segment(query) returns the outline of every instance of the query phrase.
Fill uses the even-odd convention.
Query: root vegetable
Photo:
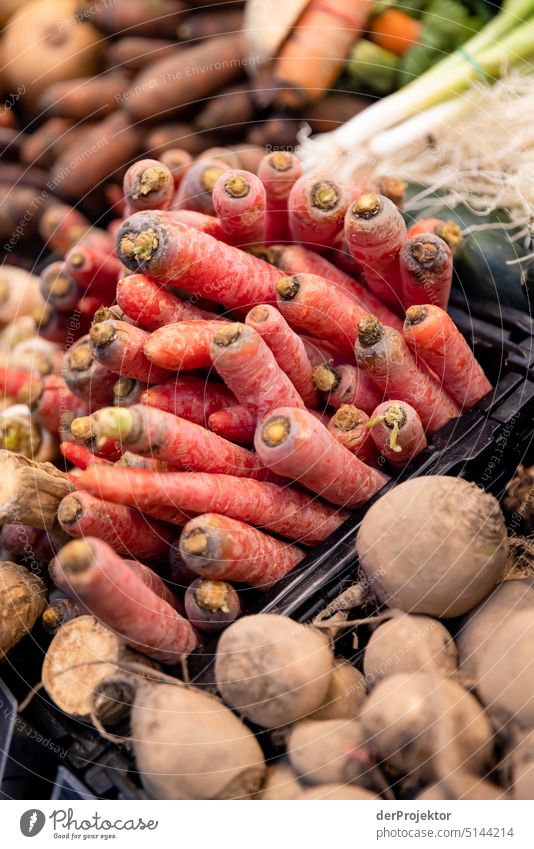
[[[347,784],[353,782],[366,783],[359,761],[350,753],[362,745],[364,738],[360,724],[354,720],[341,719],[319,720],[301,720],[291,730],[287,744],[287,753],[289,762],[299,780],[308,785],[335,784]]]
[[[103,75],[84,77],[58,81],[47,87],[39,99],[39,106],[44,114],[63,116],[78,121],[84,121],[88,116],[94,119],[101,118],[115,110],[120,96],[128,87],[128,76],[118,69]]]
[[[240,445],[249,446],[253,444],[256,425],[256,419],[246,408],[239,406],[231,406],[215,411],[209,416],[208,423],[209,429],[225,439]]]
[[[68,598],[57,598],[49,602],[42,615],[41,620],[44,630],[51,635],[55,635],[61,626],[83,614],[83,610],[75,600]]]
[[[33,626],[44,610],[46,598],[46,589],[41,579],[29,571],[23,566],[4,560],[0,565],[0,661],[4,659],[10,649],[32,630]]]
[[[91,349],[97,361],[106,368],[122,376],[149,383],[160,383],[170,378],[169,372],[163,368],[157,366],[146,357],[143,350],[145,344],[149,338],[149,334],[140,328],[122,321],[112,319],[99,322],[92,326],[89,334],[91,345]]]
[[[367,425],[370,436],[383,457],[395,468],[402,468],[414,457],[427,447],[427,441],[419,415],[412,406],[402,401],[387,401],[375,408]]]
[[[493,589],[504,573],[508,549],[508,543],[504,519],[495,498],[462,479],[443,476],[428,476],[404,482],[391,490],[369,509],[360,527],[356,547],[363,573],[372,581],[372,590],[381,601],[407,612],[428,614],[439,618],[458,616],[472,609]]]
[[[0,524],[15,522],[46,530],[57,528],[57,511],[59,503],[73,488],[66,476],[50,463],[39,463],[7,450],[0,450],[0,478],[1,482],[0,501]]]
[[[353,405],[363,410],[367,413],[371,413],[375,406],[381,401],[382,393],[364,371],[349,364],[342,364],[338,366],[322,365],[314,368],[313,373],[314,385],[324,393],[325,400],[328,405],[337,409],[344,405]]]
[[[165,325],[154,331],[144,345],[144,352],[147,358],[157,366],[171,370],[181,371],[212,366],[211,344],[213,337],[221,328],[221,322],[214,319],[207,320],[182,321]]]
[[[159,157],[159,161],[163,163],[170,170],[173,177],[175,191],[178,189],[189,167],[193,161],[191,154],[186,150],[176,147],[162,152]]]
[[[30,315],[34,310],[44,307],[44,301],[41,294],[39,278],[25,270],[5,263],[0,268],[0,325],[3,325],[22,315]]]
[[[296,799],[303,790],[289,764],[283,760],[279,760],[274,765],[267,768],[266,779],[258,798],[262,800],[275,801],[284,801]]]
[[[335,437],[338,442],[366,463],[376,465],[378,459],[377,452],[368,427],[366,425],[369,419],[366,413],[352,405],[344,404],[337,411],[328,423],[328,429]]]
[[[299,160],[293,153],[284,151],[276,151],[263,157],[258,168],[258,176],[265,186],[267,216],[265,238],[267,243],[287,240],[290,235],[288,209],[288,200],[292,187],[302,174],[302,167]],[[303,271],[307,269],[298,269]]]
[[[129,212],[153,209],[167,209],[171,204],[174,194],[174,178],[169,168],[160,161],[146,158],[134,163],[127,169],[123,181],[123,190]]]
[[[140,403],[145,404],[205,426],[213,413],[235,405],[237,398],[223,385],[191,375],[183,375],[174,380],[147,388],[141,396]]]
[[[413,224],[408,231],[407,238],[410,239],[417,235],[426,234],[433,234],[445,241],[451,250],[454,257],[457,250],[463,241],[463,237],[459,225],[450,220],[446,222],[435,218],[427,218],[425,219],[420,219]]]
[[[204,157],[192,163],[181,182],[173,204],[173,209],[184,210],[211,216],[217,215],[213,199],[213,193],[218,180],[228,171],[228,165],[221,159]],[[221,229],[225,232],[221,223]]]
[[[199,689],[177,684],[142,684],[137,690],[131,718],[132,736],[135,758],[142,782],[150,797],[156,799],[248,799],[260,789],[265,773],[264,757],[254,735],[220,700]],[[167,716],[175,717],[173,721],[168,721]]]
[[[297,546],[278,541],[248,524],[216,513],[206,513],[191,520],[186,524],[180,538],[180,553],[187,566],[202,577],[214,580],[223,580],[243,583],[263,590],[267,589],[291,571],[304,556],[304,552]]]
[[[320,801],[324,800],[328,801],[333,800],[375,800],[379,798],[370,791],[364,788],[351,785],[329,784],[323,784],[316,787],[303,790],[296,798],[296,800]]]
[[[51,250],[65,253],[82,239],[85,234],[91,230],[91,223],[79,210],[69,205],[54,201],[44,212],[39,223],[39,230],[41,237]]]
[[[131,274],[120,279],[117,285],[116,295],[118,304],[131,319],[142,328],[151,332],[170,323],[213,318],[212,314],[198,308],[192,303],[181,301],[178,297],[141,274]]]
[[[67,272],[76,282],[81,292],[107,298],[107,304],[114,300],[115,290],[122,268],[120,263],[115,256],[107,252],[107,248],[85,241],[73,247],[65,256],[65,267]]]
[[[401,673],[434,672],[444,677],[451,675],[457,670],[458,655],[452,636],[440,622],[427,616],[414,616],[403,614],[393,618],[379,626],[374,632],[366,648],[364,658],[364,672],[367,682],[373,686],[387,676]]]
[[[266,196],[263,184],[257,176],[247,171],[236,169],[227,171],[218,178],[213,188],[212,199],[215,212],[228,239],[232,244],[244,247],[262,242],[265,236],[266,216]]]
[[[336,657],[331,675],[329,688],[323,705],[316,711],[308,715],[309,720],[323,720],[354,719],[358,715],[366,694],[366,683],[364,677],[351,663]]]
[[[432,234],[421,234],[406,241],[399,254],[399,260],[403,303],[407,309],[413,304],[428,303],[446,309],[449,300],[453,271],[452,251],[444,240]]]
[[[63,378],[58,375],[49,375],[40,380],[34,380],[24,386],[19,393],[18,400],[28,404],[33,416],[41,426],[54,433],[67,429],[74,418],[87,414],[87,408],[84,402],[72,393]]]
[[[177,613],[175,609],[150,589],[142,579],[104,541],[91,537],[85,539],[73,541],[64,546],[53,563],[52,573],[56,582],[62,587],[68,587],[69,595],[81,603],[96,617],[134,648],[154,659],[171,664],[175,663],[198,646],[198,638],[192,626]]]
[[[67,273],[63,262],[52,262],[41,272],[40,281],[41,293],[46,303],[50,305],[55,311],[59,312],[70,313],[76,308],[80,299],[80,292],[76,283],[72,277]]]
[[[69,388],[75,395],[83,400],[93,409],[106,404],[112,403],[114,399],[114,387],[117,379],[117,375],[101,365],[94,359],[89,340],[89,335],[79,339],[65,354],[63,361],[62,374]]]
[[[387,482],[387,476],[367,466],[342,446],[328,430],[308,411],[295,408],[283,407],[273,411],[269,417],[258,423],[255,439],[256,451],[266,466],[279,474],[293,479],[335,504],[354,506],[364,503]]]
[[[332,241],[342,228],[345,214],[350,201],[348,189],[321,175],[315,173],[301,176],[292,186],[288,199],[288,212],[291,235],[294,241],[310,245],[320,251],[330,247]]]
[[[78,468],[83,470],[93,463],[97,463],[106,464],[108,461],[95,455],[88,449],[84,446],[79,444],[67,441],[60,442],[60,451],[62,455],[68,462],[72,463]]]
[[[187,587],[184,601],[187,617],[193,626],[204,632],[216,633],[222,630],[238,618],[242,611],[242,607],[238,594],[231,584],[221,581],[198,578]]]
[[[333,658],[327,639],[315,630],[280,616],[266,614],[242,617],[223,632],[218,644],[216,662],[216,679],[218,689],[224,701],[247,719],[265,728],[274,728],[292,723],[315,711],[324,703],[329,687],[333,664]]]

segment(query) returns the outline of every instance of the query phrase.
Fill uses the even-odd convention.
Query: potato
[[[323,705],[316,711],[309,715],[308,719],[321,720],[344,718],[353,719],[357,716],[366,696],[366,684],[364,676],[351,663],[336,657],[330,680],[330,685]]]
[[[291,731],[287,745],[287,753],[290,764],[298,778],[305,784],[345,784],[356,780],[361,777],[362,770],[361,763],[350,752],[361,746],[364,741],[361,726],[357,721],[341,719],[319,721],[313,720],[304,720],[296,724]]]
[[[317,631],[281,616],[267,614],[247,616],[235,622],[224,631],[218,645],[215,669],[218,689],[225,703],[253,722],[268,729],[291,723],[318,709],[324,702],[329,687],[333,664],[333,658],[327,638]]]
[[[22,85],[27,88],[23,99],[31,106],[48,86],[57,81],[91,75],[97,72],[103,47],[102,37],[97,31],[83,16],[77,15],[78,5],[77,0],[36,0],[25,5],[11,19],[4,37],[4,60],[6,64],[6,79],[13,88]]]
[[[356,547],[366,582],[380,601],[406,612],[430,614],[439,618],[461,616],[479,603],[495,586],[504,573],[508,551],[508,543],[504,517],[495,498],[462,479],[444,476],[426,476],[404,482],[388,492],[369,509],[359,530]]]
[[[366,648],[364,656],[364,671],[367,682],[373,686],[388,675],[407,672],[428,671],[434,670],[445,677],[453,673],[457,666],[457,651],[452,637],[445,627],[437,620],[427,616],[416,616],[405,614],[393,618],[377,627]]]
[[[303,790],[297,798],[297,800],[367,800],[378,799],[378,797],[367,789],[353,785],[331,784],[323,784],[309,789]]]
[[[240,799],[249,798],[258,792],[264,778],[266,767],[261,749],[255,737],[237,717],[223,705],[220,700],[196,688],[179,684],[155,684],[142,682],[137,690],[131,717],[132,741],[137,765],[143,785],[152,799]]]

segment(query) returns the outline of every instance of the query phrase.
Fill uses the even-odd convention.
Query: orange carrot
[[[186,525],[180,538],[180,553],[187,566],[201,576],[210,579],[234,581],[265,590],[289,573],[304,556],[304,552],[294,545],[279,541],[243,522],[214,513],[207,513],[192,520]]]
[[[230,441],[242,445],[249,446],[253,443],[256,424],[256,419],[249,410],[242,406],[235,405],[215,411],[208,417],[208,428],[222,437]]]
[[[122,321],[110,319],[93,324],[90,331],[90,338],[92,350],[96,360],[111,371],[123,376],[150,383],[162,382],[170,377],[166,369],[159,367],[146,357],[143,351],[144,344],[150,337],[148,333],[140,328]]]
[[[367,424],[367,428],[377,448],[390,465],[396,468],[402,468],[415,456],[428,446],[420,417],[412,406],[403,401],[387,401],[377,406]]]
[[[384,49],[398,56],[402,56],[414,45],[420,43],[422,32],[422,25],[421,21],[396,8],[391,8],[371,18],[370,31],[370,39]]]
[[[68,441],[60,442],[59,449],[64,458],[80,469],[85,470],[91,463],[101,464],[105,464],[109,463],[106,459],[98,457],[91,453],[85,446]]]
[[[213,320],[200,320],[196,321],[184,321],[165,325],[153,332],[144,344],[144,355],[154,364],[170,370],[187,370],[208,367],[212,364],[211,353],[211,344],[214,334],[224,326],[221,321]]]
[[[423,306],[417,305],[407,309],[404,334],[406,340],[416,355],[421,357],[442,381],[444,388],[455,401],[464,409],[469,409],[491,390],[491,385],[464,338],[461,334],[448,314],[438,306],[428,304]]]
[[[224,408],[236,405],[236,398],[224,385],[191,375],[185,375],[168,382],[147,388],[141,396],[140,403],[145,404],[205,426],[211,414]]]
[[[350,364],[343,364],[336,366],[332,366],[327,363],[314,367],[313,374],[314,385],[324,393],[323,397],[327,404],[336,409],[345,404],[352,404],[365,411],[370,413],[382,399],[382,393],[364,371]]]
[[[126,315],[142,328],[149,331],[153,331],[167,324],[183,321],[213,318],[214,316],[190,303],[182,301],[175,295],[149,278],[142,274],[130,274],[120,279],[117,285],[116,296],[117,302]]]
[[[335,413],[328,424],[328,429],[335,437],[337,441],[367,464],[377,465],[378,453],[369,430],[365,425],[369,420],[369,416],[362,410],[351,404],[343,404]]]

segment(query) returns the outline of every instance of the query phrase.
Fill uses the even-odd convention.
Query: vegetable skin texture
[[[113,319],[108,319],[92,325],[89,335],[91,344],[91,349],[97,361],[106,368],[123,377],[128,377],[142,382],[159,383],[171,377],[168,371],[155,365],[145,355],[143,350],[145,344],[149,338],[149,333],[140,328],[126,322]]]
[[[373,633],[365,650],[364,659],[364,672],[367,683],[373,686],[387,676],[401,673],[434,672],[446,678],[457,670],[458,654],[452,636],[440,622],[428,616],[415,616],[401,614],[380,625]]]
[[[227,163],[222,159],[203,157],[193,162],[182,180],[172,205],[173,210],[185,210],[212,216],[216,214],[213,198],[214,189],[218,179],[228,171]],[[219,220],[222,231],[226,232],[222,224]]]
[[[10,649],[32,630],[33,626],[44,610],[46,602],[46,587],[39,577],[28,571],[24,566],[8,561],[2,561],[0,567],[0,661],[4,659]]]
[[[318,173],[302,175],[292,186],[288,199],[288,210],[290,230],[293,241],[306,244],[321,252],[330,247],[332,241],[342,228],[345,214],[350,201],[349,192],[347,188]]]
[[[370,417],[363,411],[352,405],[344,404],[337,410],[328,423],[328,429],[338,442],[363,461],[371,465],[376,465],[378,458],[376,448],[369,429],[366,425]]]
[[[57,528],[57,511],[60,501],[74,488],[66,475],[49,462],[38,462],[3,448],[0,452],[0,525],[11,523],[24,524],[34,528],[51,531]]]
[[[44,212],[39,222],[39,232],[43,240],[50,250],[64,254],[80,240],[91,228],[91,223],[87,217],[75,207],[54,200]]]
[[[265,189],[260,179],[255,175],[244,170],[229,170],[218,178],[212,193],[212,199],[215,212],[228,239],[232,244],[244,247],[253,244],[262,242],[265,236],[266,218],[266,200]]]
[[[448,314],[438,306],[433,304],[425,304],[424,306],[416,305],[408,310],[404,328],[404,334],[406,341],[416,356],[420,356],[440,379],[445,390],[457,403],[463,409],[470,409],[485,395],[491,391],[491,385],[473,354],[468,344]]]
[[[185,526],[180,539],[180,554],[187,566],[202,577],[213,580],[223,580],[241,583],[264,590],[269,588],[293,569],[304,556],[304,552],[295,545],[279,541],[246,523],[215,513],[206,513],[189,521]]]
[[[208,419],[208,425],[209,429],[228,440],[244,446],[249,446],[253,444],[256,425],[256,419],[246,408],[237,405],[234,405],[212,412]]]
[[[321,720],[354,719],[358,714],[366,696],[366,684],[365,679],[361,672],[344,659],[336,657],[330,680],[330,685],[323,704],[319,709],[308,715],[308,719]]]
[[[257,173],[265,188],[266,198],[266,222],[265,239],[267,244],[281,240],[288,240],[290,234],[288,212],[288,198],[293,185],[302,176],[302,167],[297,157],[289,151],[275,151],[264,156],[260,163]]]
[[[350,364],[342,364],[327,369],[327,373],[314,371],[314,380],[319,389],[324,387],[320,385],[323,379],[335,381],[334,385],[324,390],[323,396],[327,404],[336,409],[348,403],[358,407],[369,414],[381,400],[382,394],[365,371]]]
[[[142,405],[135,405],[128,408],[102,408],[92,416],[98,443],[108,438],[117,438],[123,447],[135,453],[166,461],[193,471],[206,471],[264,480],[272,476],[262,465],[258,457],[248,450],[227,441],[201,426],[160,410]]]
[[[356,548],[364,575],[373,577],[373,591],[382,602],[406,612],[426,614],[440,618],[448,618],[460,615],[472,609],[493,589],[504,573],[508,551],[508,543],[504,519],[495,498],[462,479],[444,476],[427,476],[404,482],[392,489],[369,509],[359,529]]]
[[[134,648],[154,659],[169,664],[175,663],[198,646],[198,638],[192,626],[165,601],[153,592],[139,576],[104,541],[90,537],[67,544],[59,553],[54,563],[54,570],[62,584],[69,586],[69,595],[79,601],[101,621]]]
[[[453,262],[452,251],[444,240],[434,234],[421,234],[406,241],[399,252],[399,260],[403,302],[406,308],[412,305],[427,302],[445,309],[448,305],[453,275]]]
[[[155,509],[165,507],[176,512],[181,523],[182,513],[198,514],[214,512],[251,524],[265,531],[289,538],[305,545],[312,545],[325,539],[348,517],[348,512],[328,505],[313,496],[285,486],[228,475],[197,472],[154,472],[147,470],[98,465],[89,468],[78,477],[79,486],[101,499],[127,504],[151,515]]]
[[[73,394],[62,377],[58,375],[47,375],[40,381],[34,381],[26,384],[19,393],[18,400],[28,404],[36,421],[43,427],[52,432],[58,432],[68,427],[73,419],[88,412],[85,402]]]
[[[222,634],[218,644],[215,668],[217,687],[224,701],[247,719],[265,728],[274,728],[292,723],[314,711],[322,705],[328,691],[333,664],[333,657],[326,638],[319,632],[274,613],[244,617],[229,626]]]
[[[358,339],[355,346],[355,355],[358,366],[367,373],[387,397],[404,401],[413,406],[420,418],[426,432],[432,434],[452,419],[460,415],[461,411],[458,405],[438,384],[426,370],[418,365],[401,333],[391,328],[381,325],[374,316],[367,316],[358,325]]]
[[[121,264],[114,255],[109,253],[99,245],[84,241],[70,249],[65,257],[65,269],[72,278],[76,281],[81,293],[96,295],[107,296],[109,304],[113,301],[115,290],[122,268]]]
[[[175,295],[142,274],[130,274],[118,280],[116,293],[117,303],[130,319],[142,328],[150,332],[168,324],[177,322],[213,318],[212,314],[195,306],[191,303],[182,301]]]
[[[340,444],[324,425],[315,418],[310,412],[296,408],[282,407],[272,411],[269,417],[259,422],[256,430],[255,447],[258,455],[266,466],[279,474],[297,481],[332,503],[350,507],[364,503],[388,481],[386,476],[363,463]]]
[[[343,719],[320,720],[314,719],[306,719],[299,722],[291,729],[287,743],[287,754],[289,762],[297,777],[306,785],[337,784],[343,785],[354,782],[365,783],[365,777],[361,775],[361,768],[357,759],[351,756],[351,751],[360,747],[364,742],[363,732],[358,721]]]
[[[133,163],[127,170],[123,179],[123,190],[128,210],[133,212],[151,209],[166,209],[171,205],[175,192],[174,178],[169,168],[160,161],[147,158]]]
[[[157,366],[171,370],[181,371],[212,366],[211,345],[213,337],[222,327],[222,322],[217,320],[204,320],[182,321],[163,326],[153,332],[144,344],[144,352],[146,357]]]
[[[90,347],[89,334],[77,340],[65,353],[62,363],[62,374],[71,392],[88,404],[89,409],[94,409],[106,404],[112,403],[114,399],[114,387],[118,376],[96,361]]]
[[[231,584],[223,581],[215,581],[198,578],[188,586],[185,594],[184,601],[187,617],[193,626],[202,631],[209,633],[218,633],[238,618],[242,611],[241,603],[238,594]]]
[[[419,415],[413,407],[405,402],[392,400],[382,403],[372,412],[370,417],[369,434],[377,449],[390,465],[396,468],[402,468],[414,457],[427,447],[427,441]]]
[[[131,718],[133,748],[142,783],[150,797],[156,799],[246,799],[254,795],[260,788],[265,772],[265,764],[262,752],[253,733],[218,699],[204,691],[178,682],[174,684],[141,684],[137,690]],[[166,719],[168,715],[174,717],[173,721]]]
[[[117,234],[117,250],[122,262],[133,272],[143,271],[160,284],[178,285],[189,291],[212,299],[230,308],[250,308],[259,303],[275,303],[275,285],[279,277],[279,272],[268,264],[234,247],[223,243],[206,234],[182,224],[172,218],[172,213],[160,212],[140,212],[126,219]]]
[[[240,404],[250,411],[254,417],[262,417],[279,406],[304,407],[304,403],[293,383],[279,365],[272,351],[257,332],[251,326],[235,323],[222,326],[213,336],[211,344],[211,356],[215,369],[228,387],[233,392]]]
[[[140,403],[145,404],[205,426],[213,413],[235,405],[237,399],[225,386],[208,380],[191,375],[182,375],[175,380],[153,386],[146,389],[141,396]]]
[[[352,800],[377,800],[380,798],[365,788],[352,785],[330,784],[322,784],[315,787],[302,790],[296,798],[297,801],[313,801]]]
[[[531,609],[510,614],[492,635],[491,646],[480,659],[477,691],[489,714],[493,716],[499,724],[516,726],[525,731],[531,730],[534,723],[534,695],[532,691],[532,672],[534,652],[534,620]]]
[[[86,492],[79,490],[63,499],[58,509],[58,518],[62,528],[69,535],[77,538],[96,537],[106,542],[118,552],[135,558],[157,559],[166,555],[175,531],[143,516],[136,510],[124,505],[103,501]]]

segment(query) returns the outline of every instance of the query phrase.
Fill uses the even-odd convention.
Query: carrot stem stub
[[[434,304],[445,309],[448,303],[452,281],[453,269],[452,251],[444,240],[433,234],[421,234],[407,241],[400,251],[399,258],[402,286],[403,302],[406,307],[424,302]]]
[[[402,468],[414,457],[427,447],[427,442],[420,417],[412,406],[402,401],[388,401],[381,404],[375,409],[366,425],[368,432],[377,448],[390,465],[396,468]]]
[[[295,480],[333,503],[351,507],[364,503],[386,483],[388,478],[378,471],[367,466],[337,441],[327,428],[308,411],[284,407],[273,411],[271,415],[259,423],[256,431],[255,442],[256,451],[266,465],[281,475]]]
[[[212,196],[215,211],[220,221],[223,230],[232,244],[246,246],[263,241],[265,235],[266,217],[266,198],[265,189],[260,179],[252,173],[242,170],[230,170],[221,176],[215,184]]]
[[[304,556],[304,552],[294,545],[279,541],[245,523],[214,513],[207,513],[192,520],[185,526],[180,539],[180,553],[187,566],[202,577],[217,580],[231,580],[261,589],[267,589],[291,571]]]
[[[164,381],[170,377],[169,372],[157,366],[146,357],[143,351],[143,347],[149,338],[149,334],[140,328],[126,322],[109,319],[92,325],[89,336],[92,350],[96,360],[102,365],[117,374],[144,382],[156,383]]]
[[[82,603],[96,617],[133,647],[152,658],[170,664],[175,663],[198,646],[199,640],[193,627],[174,608],[147,586],[144,580],[103,541],[89,537],[66,544],[57,557],[52,569],[61,587],[68,587],[71,596]]]

